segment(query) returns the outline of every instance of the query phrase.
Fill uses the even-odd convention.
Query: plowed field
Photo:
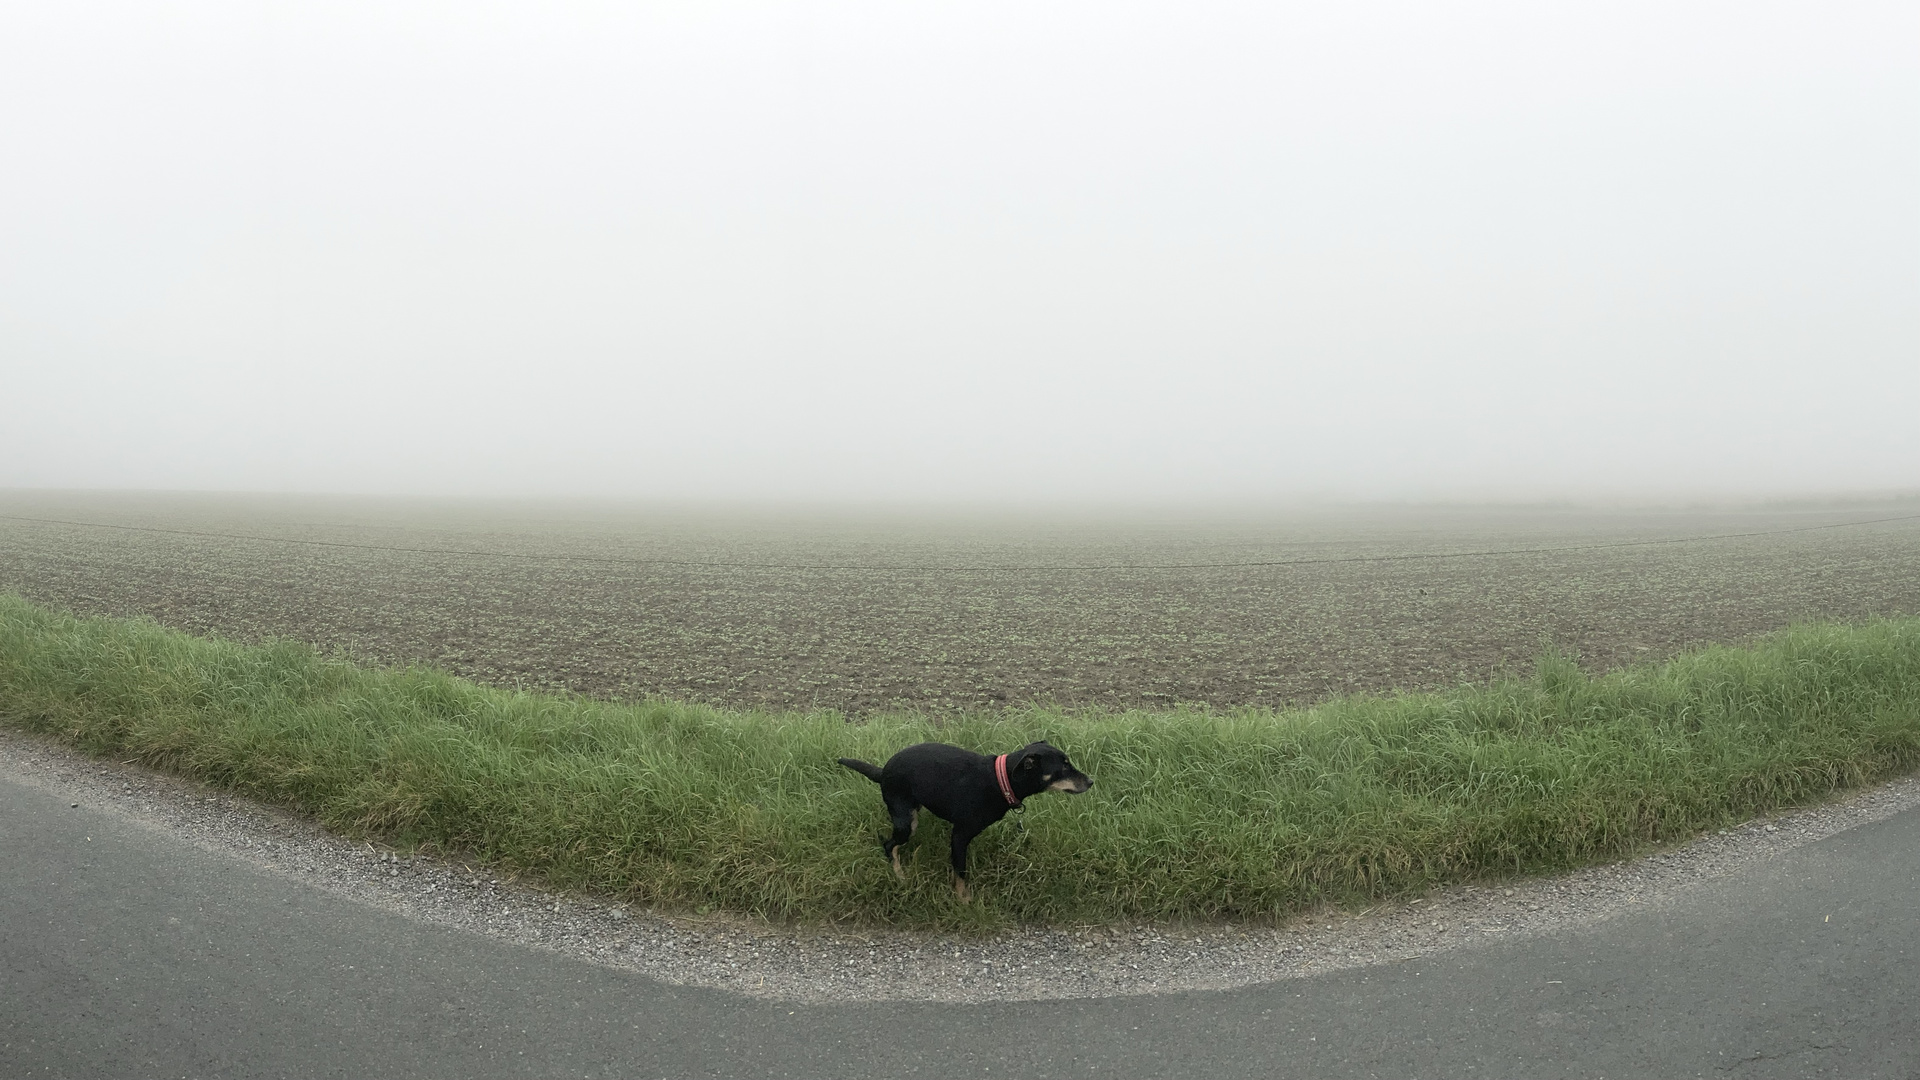
[[[1529,661],[1550,640],[1599,669],[1711,642],[1732,642],[1800,620],[1920,614],[1920,505],[1909,503],[1789,510],[1654,512],[1390,509],[1200,515],[726,510],[603,504],[430,503],[358,499],[86,495],[0,492],[0,588],[84,614],[147,615],[172,628],[251,641],[293,637],[375,664],[425,663],[491,683],[623,698],[657,695],[742,708],[955,711],[1043,702],[1108,708],[1303,704],[1346,692],[1441,687]]]

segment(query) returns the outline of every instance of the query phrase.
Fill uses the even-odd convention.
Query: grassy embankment
[[[784,919],[982,927],[1003,922],[1274,917],[1321,902],[1351,902],[1453,880],[1549,871],[1615,858],[1712,827],[1908,771],[1920,764],[1920,619],[1792,628],[1744,648],[1718,648],[1590,679],[1564,658],[1545,657],[1534,677],[1435,694],[1343,699],[1311,710],[1080,714],[1033,710],[934,723],[908,716],[848,725],[835,714],[740,714],[663,701],[632,705],[495,690],[432,671],[359,669],[298,645],[245,646],[170,632],[147,622],[72,618],[0,594],[0,724],[53,735],[88,752],[128,758],[311,814],[340,832],[477,859],[551,884],[684,908],[709,906]],[[977,904],[962,908],[946,888],[943,824],[922,830],[904,887],[878,855],[883,816],[875,785],[833,763],[839,755],[881,761],[898,747],[930,737],[993,752],[1039,737],[1050,738],[1097,780],[1088,796],[1035,798],[1022,833],[1003,822],[973,845]]]

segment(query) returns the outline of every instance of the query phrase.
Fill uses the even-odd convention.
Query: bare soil
[[[617,698],[664,696],[738,708],[957,711],[1049,703],[1070,707],[1285,706],[1358,691],[1437,688],[1525,665],[1551,640],[1597,669],[1749,637],[1798,621],[1920,614],[1920,503],[1680,511],[1382,508],[1219,514],[750,510],[609,504],[432,503],[394,500],[0,492],[0,588],[83,614],[146,615],[171,628],[247,641],[290,637],[377,665],[429,664],[489,683]]]

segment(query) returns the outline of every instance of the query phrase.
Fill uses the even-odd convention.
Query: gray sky
[[[0,20],[0,485],[386,492],[829,498],[1473,498],[1742,496],[1920,487],[1920,5],[1744,2],[1174,4],[1048,3],[188,4],[13,0]]]

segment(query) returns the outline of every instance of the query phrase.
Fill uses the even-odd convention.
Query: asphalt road
[[[58,794],[0,777],[0,1077],[1173,1077],[1920,1077],[1920,812],[1908,812],[1789,851],[1742,874],[1694,887],[1677,902],[1575,931],[1227,992],[1048,1003],[798,1005],[680,987],[387,914],[105,813],[70,806]]]

